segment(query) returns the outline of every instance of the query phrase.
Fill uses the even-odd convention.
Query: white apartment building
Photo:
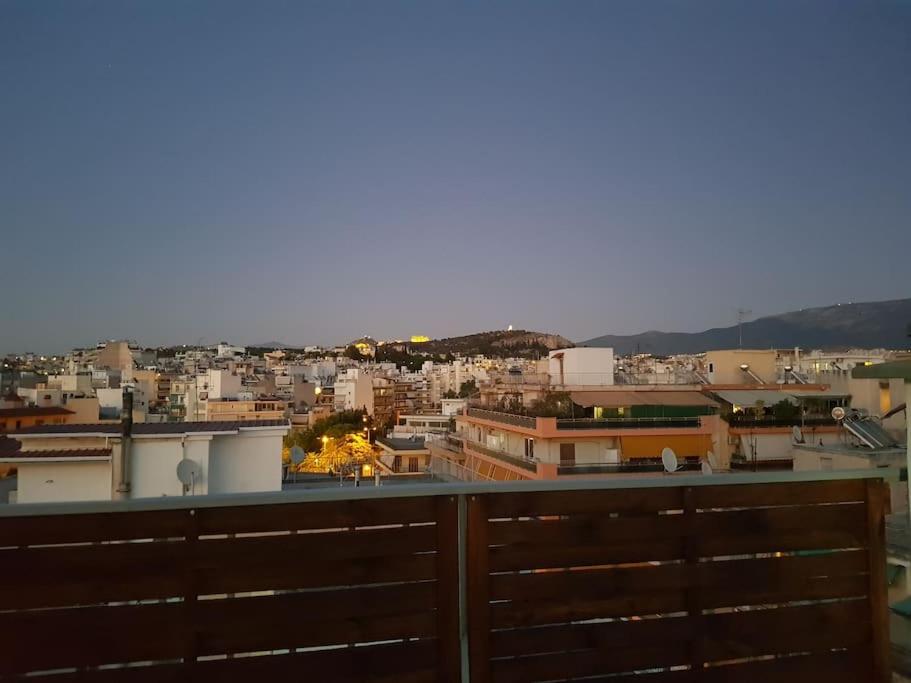
[[[336,411],[349,410],[366,410],[368,414],[372,415],[374,411],[374,403],[373,380],[372,375],[362,368],[349,368],[339,373],[334,386],[334,406]]]
[[[550,384],[556,386],[609,386],[614,384],[614,372],[615,368],[614,353],[612,348],[599,348],[577,347],[550,351],[548,358],[548,372],[550,379]]]
[[[13,436],[22,443],[20,452],[0,458],[0,462],[16,466],[18,470],[18,487],[13,497],[17,503],[58,502],[273,491],[281,491],[282,465],[282,438],[290,428],[286,420],[264,420],[245,423],[223,422],[134,424],[129,438],[123,439],[121,423],[44,425],[23,430]],[[195,462],[196,474],[187,486],[177,477],[177,466],[183,459]]]

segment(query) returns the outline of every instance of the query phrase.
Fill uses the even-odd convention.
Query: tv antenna
[[[176,470],[177,477],[183,486],[183,495],[186,495],[188,491],[195,494],[195,481],[201,476],[201,470],[198,464],[194,461],[184,458],[178,464]]]
[[[738,331],[739,341],[739,348],[742,349],[743,345],[742,326],[745,318],[751,315],[752,311],[749,309],[739,308],[737,311]]]

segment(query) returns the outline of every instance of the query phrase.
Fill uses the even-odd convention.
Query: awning
[[[570,393],[573,402],[583,407],[592,407],[596,406],[605,408],[642,405],[657,406],[704,406],[717,407],[717,403],[699,391],[599,391],[595,392],[575,391]]]
[[[641,436],[621,436],[621,454],[623,459],[642,458],[659,458],[666,447],[672,448],[678,457],[704,457],[711,446],[712,442],[711,435],[680,435],[660,436],[645,435]]]
[[[778,403],[785,400],[796,405],[797,401],[791,394],[778,391],[752,390],[724,390],[713,392],[719,397],[726,402],[741,407],[753,407],[761,402],[764,407],[771,407]]]

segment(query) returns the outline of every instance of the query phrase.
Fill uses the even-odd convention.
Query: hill
[[[573,343],[564,337],[552,334],[522,330],[501,330],[484,332],[463,336],[433,340],[424,343],[410,345],[414,353],[475,355],[482,354],[493,357],[536,357],[545,356],[552,349],[571,347]]]
[[[899,349],[911,347],[911,298],[887,301],[843,304],[807,309],[759,318],[743,324],[743,348],[788,348],[796,346],[807,349],[870,348],[884,348]],[[681,353],[697,353],[710,350],[738,348],[738,326],[729,327],[711,329],[696,333],[674,333],[651,331],[635,335],[607,335],[581,342],[580,346],[613,347],[618,354],[641,352],[662,355]]]

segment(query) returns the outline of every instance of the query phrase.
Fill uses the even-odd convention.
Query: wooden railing
[[[0,586],[1,679],[40,672],[39,683],[218,681],[459,681],[464,660],[471,681],[544,681],[627,674],[622,680],[658,683],[745,681],[886,681],[890,678],[884,539],[885,485],[876,478],[760,483],[762,475],[730,475],[722,477],[667,476],[661,482],[439,485],[400,490],[315,492],[316,503],[294,494],[243,497],[243,505],[216,499],[167,500],[148,509],[29,515],[26,505],[0,514]]]

